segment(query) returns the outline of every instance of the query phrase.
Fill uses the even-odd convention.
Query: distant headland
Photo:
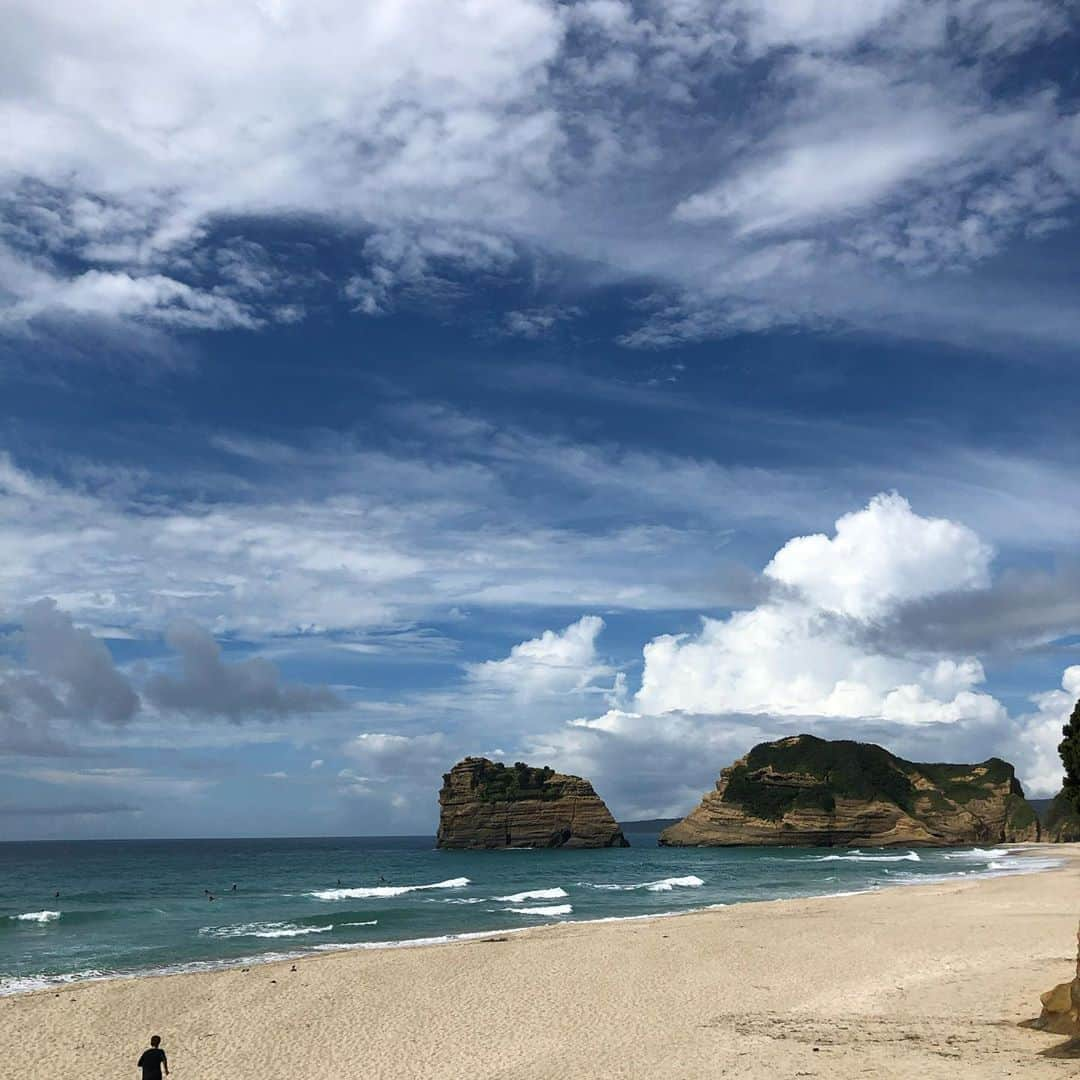
[[[759,745],[722,772],[714,790],[706,793],[698,807],[683,820],[661,832],[660,844],[678,846],[795,845],[838,846],[936,846],[1037,841],[1041,835],[1038,817],[1026,800],[1012,765],[996,757],[977,764],[919,764],[901,759],[877,745],[844,740],[828,741],[806,734]]]

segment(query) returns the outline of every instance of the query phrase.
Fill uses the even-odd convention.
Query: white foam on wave
[[[470,879],[462,877],[425,885],[387,886],[352,888],[342,888],[314,891],[305,894],[320,900],[329,901],[348,899],[390,898],[417,891],[448,888],[461,888],[470,884]]]
[[[533,890],[502,896],[497,896],[492,899],[513,903],[519,903],[530,900],[556,899],[567,897],[567,892],[561,887]]]
[[[481,897],[475,897],[471,898],[429,898],[426,902],[455,905],[471,905],[485,902],[485,898]]]
[[[571,914],[573,910],[572,905],[568,904],[562,905],[555,905],[521,908],[510,907],[501,909],[515,914],[542,917],[553,917],[567,915]]]
[[[952,860],[963,860],[984,861],[1006,857],[1009,853],[1007,849],[986,849],[974,848],[970,850],[958,852],[945,853],[944,858]]]
[[[312,951],[321,952],[340,951],[352,949],[390,949],[420,947],[430,945],[483,940],[495,940],[506,935],[522,933],[537,929],[536,927],[516,927],[498,930],[475,931],[421,938],[367,942],[357,942],[337,944],[323,944],[315,945]]]
[[[1051,858],[1034,858],[1028,857],[1022,858],[1017,857],[1004,860],[994,860],[989,862],[987,866],[988,871],[998,874],[1022,874],[1057,869],[1064,865],[1064,860]]]
[[[694,887],[700,887],[705,884],[702,879],[694,875],[668,878],[656,881],[630,884],[622,884],[579,882],[584,886],[600,890],[611,891],[631,891],[643,889],[652,892],[664,892],[671,891],[675,888]]]
[[[346,922],[341,925],[345,926],[373,926],[378,924],[378,920],[367,920],[369,921],[350,922]]]
[[[324,933],[334,930],[333,924],[322,926],[300,926],[285,922],[272,922],[268,923],[252,923],[221,927],[201,927],[199,933],[209,937],[222,938],[251,937],[269,939],[304,936],[316,933]]]
[[[33,922],[42,924],[59,920],[62,916],[60,911],[43,910],[42,911],[30,912],[14,915],[9,917],[12,921]]]
[[[922,862],[917,852],[913,851],[900,855],[868,855],[856,850],[844,855],[834,854],[817,857],[813,861],[829,862],[834,861],[879,862]]]
[[[6,996],[59,986],[64,986],[84,980],[95,981],[113,977],[112,973],[106,972],[99,969],[87,969],[82,971],[58,975],[33,975],[0,979],[0,996]]]

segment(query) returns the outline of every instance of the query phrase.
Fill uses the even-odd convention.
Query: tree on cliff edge
[[[1075,808],[1080,812],[1080,701],[1078,701],[1067,724],[1062,728],[1064,737],[1058,748],[1065,770],[1063,792]]]

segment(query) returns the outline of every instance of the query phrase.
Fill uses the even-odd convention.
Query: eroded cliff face
[[[596,794],[589,780],[521,765],[509,767],[478,757],[469,757],[456,764],[445,776],[439,795],[440,817],[437,844],[438,848],[470,849],[492,849],[513,847],[564,848],[621,847],[630,846],[603,801]]]
[[[660,844],[676,846],[789,845],[858,846],[989,844],[1039,840],[1039,823],[1008,763],[995,758],[976,765],[916,764],[897,758],[880,747],[847,741],[828,741],[805,735],[760,745],[722,772],[716,786],[686,818],[661,833]]]
[[[1080,842],[1080,814],[1062,790],[1054,799],[1047,814],[1043,839],[1052,842]]]

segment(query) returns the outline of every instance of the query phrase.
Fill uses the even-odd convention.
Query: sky
[[[725,767],[759,741],[802,732],[876,742],[912,760],[1010,760],[1031,797],[1060,788],[1059,731],[1080,693],[1080,368],[1080,4],[1058,0],[403,0],[244,0],[232,5],[6,1],[0,53],[0,783],[0,838],[422,834],[434,831],[441,774],[467,753],[587,775],[620,819],[686,814]]]

